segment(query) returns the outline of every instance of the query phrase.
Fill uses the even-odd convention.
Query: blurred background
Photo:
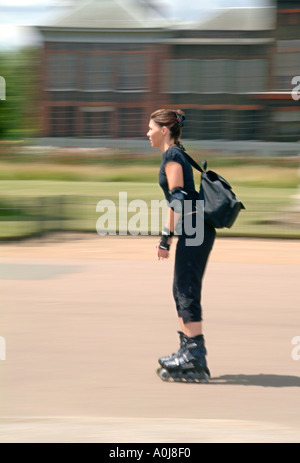
[[[191,1],[187,3],[177,0],[8,0],[0,0],[0,138],[0,241],[13,240],[56,232],[96,232],[96,205],[100,199],[114,199],[117,205],[119,191],[128,192],[128,199],[143,199],[149,204],[152,199],[163,199],[157,182],[161,153],[151,149],[146,136],[150,113],[159,107],[182,108],[187,118],[183,131],[183,145],[196,161],[207,160],[209,168],[217,171],[231,183],[234,191],[246,206],[232,229],[218,232],[225,236],[243,236],[300,237],[300,177],[299,172],[300,134],[300,57],[300,1],[235,0]],[[199,186],[199,174],[195,173],[195,183]]]

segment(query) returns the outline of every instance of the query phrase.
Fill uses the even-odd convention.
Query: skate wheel
[[[182,382],[182,378],[178,377],[175,376],[173,379],[173,381],[178,383]]]
[[[199,379],[199,382],[205,384],[205,383],[209,383],[209,380],[210,378],[208,374],[204,372],[203,376]]]
[[[192,383],[194,382],[194,377],[191,375],[187,375],[185,379],[187,381],[185,382]]]
[[[169,381],[170,377],[170,375],[167,370],[166,370],[163,368],[158,368],[157,371],[158,376],[164,381]]]

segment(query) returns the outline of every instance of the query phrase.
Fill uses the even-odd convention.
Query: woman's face
[[[163,145],[165,136],[163,128],[156,124],[153,119],[150,119],[149,126],[149,130],[147,134],[147,138],[148,137],[152,147],[155,148],[161,148]]]

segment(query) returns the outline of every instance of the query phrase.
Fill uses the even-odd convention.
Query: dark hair
[[[179,110],[163,109],[159,109],[152,113],[150,117],[155,123],[162,127],[165,126],[170,130],[171,139],[172,137],[174,139],[174,143],[183,149],[184,148],[180,141],[181,134],[183,125],[183,121],[185,120],[185,116],[182,110],[178,109]]]

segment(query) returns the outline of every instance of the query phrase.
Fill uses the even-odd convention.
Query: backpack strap
[[[207,166],[207,162],[205,161],[202,162],[203,168],[190,156],[184,151],[184,155],[188,161],[194,168],[202,173],[206,170]]]

